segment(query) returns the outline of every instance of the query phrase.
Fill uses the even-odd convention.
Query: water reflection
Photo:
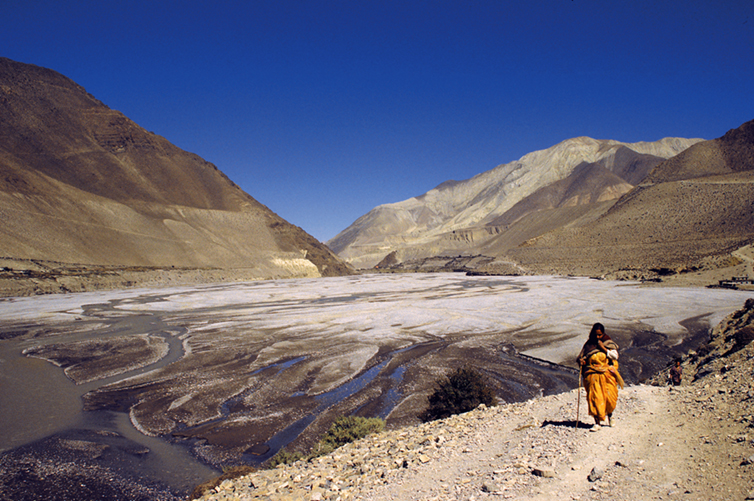
[[[179,328],[168,328],[157,315],[136,315],[104,323],[98,322],[95,329],[86,329],[87,322],[82,322],[78,331],[46,338],[0,340],[0,453],[8,452],[18,447],[38,442],[50,436],[77,437],[83,433],[89,441],[94,440],[101,444],[121,447],[124,440],[131,444],[126,449],[150,451],[133,457],[127,454],[119,460],[127,462],[119,468],[166,485],[183,493],[201,482],[217,476],[218,471],[196,460],[186,445],[173,443],[161,438],[144,435],[134,428],[127,414],[107,411],[82,411],[82,396],[90,391],[131,377],[148,373],[173,363],[184,355],[183,345],[178,336],[185,331]],[[160,337],[167,343],[169,350],[166,355],[154,363],[113,376],[78,385],[65,376],[63,370],[47,361],[22,355],[26,348],[46,343],[57,344],[74,343],[93,338],[103,339],[121,336],[129,336],[137,333]],[[98,314],[114,306],[110,304],[88,305],[87,311]]]

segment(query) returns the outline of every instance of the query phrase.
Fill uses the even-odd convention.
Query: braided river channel
[[[219,475],[224,467],[244,464],[259,465],[283,448],[307,450],[339,415],[382,417],[389,428],[415,424],[438,377],[467,364],[484,373],[502,403],[575,389],[578,382],[574,359],[594,322],[601,322],[621,348],[621,371],[626,382],[633,385],[665,366],[675,357],[706,342],[709,330],[728,314],[740,308],[751,293],[718,289],[650,287],[636,283],[560,277],[473,277],[449,274],[369,275],[335,278],[266,281],[155,289],[135,289],[0,300],[0,490],[21,479],[39,492],[51,492],[74,465],[82,487],[97,477],[129,488],[133,498],[173,499],[186,496],[194,486]]]

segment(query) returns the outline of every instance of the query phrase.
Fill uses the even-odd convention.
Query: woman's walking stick
[[[577,393],[577,411],[576,427],[577,429],[580,425],[579,417],[580,405],[580,393],[582,382],[581,371],[581,367],[579,370],[579,383]]]

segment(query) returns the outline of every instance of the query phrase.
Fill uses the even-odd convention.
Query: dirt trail
[[[422,465],[378,488],[362,489],[354,493],[353,499],[429,500],[498,498],[524,500],[625,500],[654,499],[722,500],[746,499],[754,484],[754,466],[742,465],[754,452],[745,424],[736,423],[729,419],[719,420],[712,410],[702,410],[697,399],[708,390],[691,386],[678,388],[638,386],[621,391],[613,427],[604,427],[594,432],[588,427],[575,428],[575,392],[534,401],[512,416],[489,409],[482,422],[467,434],[466,445],[442,460]]]
[[[747,245],[736,250],[731,253],[734,257],[741,259],[746,265],[745,269],[746,271],[746,275],[750,277],[754,277],[754,245]]]

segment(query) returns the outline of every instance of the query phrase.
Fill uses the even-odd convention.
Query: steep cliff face
[[[399,260],[442,254],[490,252],[497,254],[528,239],[565,225],[594,219],[603,213],[614,201],[627,192],[661,161],[675,155],[701,140],[693,139],[667,138],[656,142],[624,143],[580,137],[562,142],[548,149],[529,153],[517,161],[502,165],[464,181],[446,182],[421,196],[393,204],[378,206],[327,243],[337,254],[357,267],[371,267],[394,250]],[[468,239],[456,239],[459,233],[467,235],[471,232],[477,236],[472,244]],[[525,227],[515,225],[517,221],[526,221]]]
[[[321,244],[298,227],[292,226],[239,188],[214,166],[195,155],[181,150],[163,138],[140,127],[119,112],[108,108],[71,80],[51,70],[0,58],[0,212],[4,221],[0,233],[0,256],[18,261],[33,260],[101,266],[129,266],[243,269],[246,277],[318,276],[348,273],[348,267]]]

